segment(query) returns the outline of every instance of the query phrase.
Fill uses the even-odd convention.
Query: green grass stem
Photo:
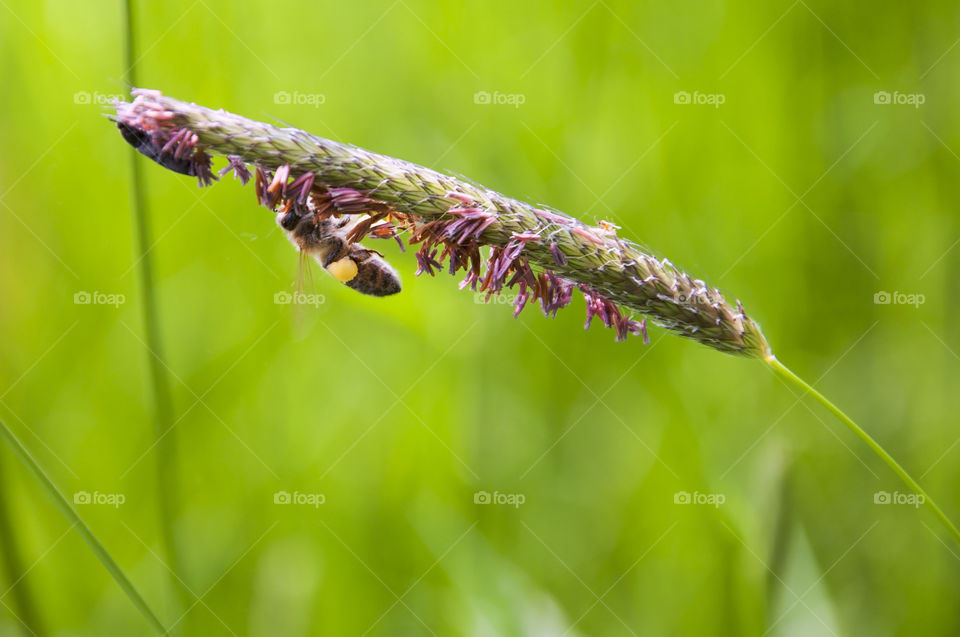
[[[69,523],[70,522],[117,583],[126,594],[158,635],[168,635],[167,631],[145,600],[105,548],[15,435],[4,422],[0,419],[0,435],[22,463],[37,480]]]
[[[924,502],[951,533],[958,542],[960,542],[960,531],[937,504],[934,500],[910,474],[869,434],[831,401],[784,365],[775,356],[771,355],[764,359],[776,374],[804,392],[809,394],[828,410],[859,438],[896,473],[905,484],[915,493],[923,496]]]

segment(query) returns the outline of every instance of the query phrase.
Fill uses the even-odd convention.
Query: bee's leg
[[[330,264],[343,258],[349,254],[349,244],[342,238],[335,236],[327,236],[320,239],[318,243],[318,252],[321,256],[320,263],[326,269]]]
[[[331,249],[321,258],[321,263],[329,274],[342,283],[347,283],[355,278],[358,273],[358,265],[356,261],[353,257],[355,250],[355,246],[344,239],[336,236],[332,236],[326,239],[337,244],[336,248],[332,247],[333,243],[331,243]]]

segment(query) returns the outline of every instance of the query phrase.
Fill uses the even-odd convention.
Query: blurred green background
[[[960,550],[924,508],[875,502],[878,493],[904,491],[894,475],[822,409],[801,401],[764,368],[652,330],[652,344],[620,343],[597,325],[584,333],[582,299],[550,321],[531,306],[515,321],[508,306],[480,304],[449,275],[415,279],[413,255],[379,244],[404,277],[404,292],[390,299],[363,298],[315,268],[307,287],[325,300],[317,307],[276,304],[276,293],[296,290],[299,259],[249,188],[229,179],[207,190],[140,157],[149,211],[148,260],[143,260],[131,207],[131,152],[104,115],[110,98],[124,94],[124,16],[121,3],[3,0],[0,4],[0,66],[4,80],[0,132],[0,412],[167,623],[186,635],[952,635],[960,633]],[[506,194],[553,206],[590,222],[601,219],[743,301],[784,361],[847,409],[925,484],[954,519],[960,518],[956,389],[960,377],[958,307],[960,160],[958,7],[949,2],[847,4],[809,1],[472,3],[389,0],[360,3],[178,1],[136,4],[137,80],[179,98],[305,129],[477,180]],[[149,627],[23,467],[2,448],[0,635],[144,635]],[[141,278],[147,261],[154,267],[161,351],[148,351]],[[171,389],[158,410],[149,371],[155,363]],[[922,296],[923,304],[874,302],[880,292]],[[684,493],[711,496],[723,504],[682,504]],[[482,492],[523,503],[484,505]]]

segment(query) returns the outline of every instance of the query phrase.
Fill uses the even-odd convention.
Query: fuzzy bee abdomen
[[[381,257],[373,252],[358,260],[355,259],[357,264],[357,275],[344,283],[349,287],[364,294],[381,297],[395,294],[401,291],[401,282],[398,273]]]

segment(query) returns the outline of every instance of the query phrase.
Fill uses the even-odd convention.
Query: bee
[[[278,212],[277,221],[295,247],[303,254],[312,257],[333,277],[356,291],[373,296],[387,296],[398,293],[401,289],[401,282],[398,273],[379,253],[349,241],[346,236],[359,219],[341,218],[329,218],[319,219],[312,211],[302,215],[294,210]]]
[[[125,140],[139,152],[164,167],[174,172],[190,176],[196,176],[192,161],[188,158],[177,158],[173,152],[163,152],[161,148],[157,146],[147,132],[130,126],[121,122],[117,122],[117,126]]]

